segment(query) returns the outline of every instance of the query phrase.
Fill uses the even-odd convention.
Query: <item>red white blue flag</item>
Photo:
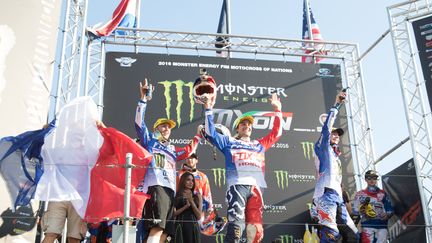
[[[87,222],[99,222],[105,219],[122,217],[124,209],[123,199],[124,195],[125,171],[124,165],[126,156],[129,152],[133,154],[132,163],[138,167],[132,170],[131,187],[130,216],[140,218],[145,201],[149,196],[137,190],[139,183],[143,180],[152,157],[143,147],[127,136],[113,128],[97,127],[98,112],[97,107],[91,97],[80,97],[65,105],[61,110],[57,118],[56,127],[51,130],[49,134],[44,137],[44,141],[41,151],[44,171],[37,183],[34,199],[46,201],[70,201],[79,215]]]
[[[135,28],[137,20],[136,17],[136,10],[137,0],[121,0],[120,4],[117,7],[113,13],[111,20],[101,27],[94,30],[90,30],[90,32],[99,37],[104,36],[109,36],[115,29],[119,27],[130,28]],[[117,30],[116,33],[123,36],[126,32]]]
[[[309,5],[309,11],[307,11],[307,6],[306,1],[308,0],[304,0],[303,15],[302,38],[304,40],[311,40],[311,39],[309,35],[309,27],[307,18],[307,14],[310,14],[310,20],[311,24],[312,36],[314,41],[323,41],[323,38],[321,34],[317,23],[316,22],[311,9]],[[306,49],[305,53],[308,54],[312,54],[323,55],[327,54],[325,52],[320,50],[325,46],[323,44],[311,43],[303,43],[303,47]],[[313,57],[311,56],[302,56],[302,62],[305,63],[316,63],[322,60],[324,58],[321,58],[315,57],[315,62]],[[313,48],[314,50],[311,49]]]

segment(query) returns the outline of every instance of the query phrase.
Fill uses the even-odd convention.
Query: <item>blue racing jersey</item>
[[[205,131],[211,143],[217,147],[225,156],[226,175],[228,188],[233,185],[254,185],[265,189],[267,186],[265,179],[265,151],[273,145],[280,137],[282,133],[282,125],[281,123],[282,115],[281,111],[275,111],[275,117],[272,130],[269,134],[262,138],[255,140],[245,141],[217,133],[213,121],[213,110],[207,109],[205,113]]]
[[[176,170],[175,163],[189,157],[195,150],[200,138],[196,135],[190,144],[183,148],[179,148],[169,144],[169,142],[162,142],[157,139],[153,135],[148,129],[144,121],[146,107],[146,103],[143,101],[139,101],[136,112],[135,122],[135,126],[137,134],[140,139],[140,143],[147,151],[153,155],[153,157],[144,179],[143,184],[139,189],[140,191],[147,192],[147,188],[150,186],[158,185],[170,188],[175,192],[176,190]]]
[[[390,198],[387,193],[383,190],[377,187],[370,188],[372,189],[367,188],[356,193],[355,198],[353,202],[353,215],[361,215],[361,223],[362,227],[377,228],[387,228],[388,219],[393,215],[394,211]],[[361,210],[362,205],[364,207],[366,203],[370,204],[372,212],[371,214],[365,210]]]
[[[341,186],[342,180],[342,175],[341,162],[337,153],[335,150],[335,145],[332,146],[330,143],[330,139],[334,121],[338,113],[338,109],[336,107],[332,107],[329,112],[326,120],[322,128],[321,135],[319,139],[315,144],[314,149],[316,157],[315,158],[315,164],[317,172],[317,182],[316,184],[313,198],[317,198],[323,195],[325,188],[329,188],[335,190],[339,196],[342,202],[342,190]]]

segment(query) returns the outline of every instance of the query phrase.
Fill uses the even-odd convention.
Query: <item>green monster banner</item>
[[[177,146],[185,146],[196,133],[197,126],[204,123],[204,111],[202,105],[194,103],[192,86],[201,68],[206,68],[209,75],[213,76],[217,83],[217,97],[214,112],[215,123],[223,124],[234,133],[233,126],[235,119],[247,112],[254,115],[255,120],[253,127],[252,138],[260,138],[269,133],[273,125],[272,108],[269,101],[271,93],[277,93],[282,102],[283,120],[283,134],[279,141],[266,152],[265,174],[268,187],[263,189],[265,206],[263,217],[265,234],[263,242],[272,242],[275,238],[287,243],[301,242],[304,231],[304,224],[309,222],[309,208],[316,180],[313,148],[315,141],[319,138],[322,124],[328,109],[333,105],[337,92],[342,89],[340,69],[338,65],[321,64],[317,65],[299,63],[225,58],[151,54],[142,54],[111,52],[106,55],[106,78],[104,90],[104,108],[103,119],[106,124],[117,128],[132,137],[136,137],[134,122],[135,109],[139,98],[139,82],[147,78],[155,88],[152,99],[148,103],[145,121],[151,130],[157,118],[166,117],[174,120],[178,123],[171,135],[171,143]],[[198,148],[199,163],[197,167],[209,177],[214,202],[221,215],[226,215],[225,193],[226,189],[225,166],[224,156],[207,144],[201,144]],[[355,190],[354,185],[353,169],[348,136],[342,138],[343,164],[343,171],[345,175],[345,188],[349,191]],[[342,107],[336,124],[347,131],[346,110]],[[223,243],[226,236],[222,233],[206,240],[213,242]],[[179,161],[177,168],[182,165]]]

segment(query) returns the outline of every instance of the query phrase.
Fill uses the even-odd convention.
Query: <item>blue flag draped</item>
[[[19,206],[23,206],[28,205],[33,196],[36,189],[36,186],[43,172],[43,168],[41,152],[41,148],[44,143],[44,139],[47,134],[49,134],[54,127],[55,121],[53,121],[45,128],[38,130],[26,132],[16,136],[5,137],[0,140],[0,173],[5,181],[14,209]]]

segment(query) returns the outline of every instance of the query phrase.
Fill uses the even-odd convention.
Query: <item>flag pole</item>
[[[223,0],[225,1],[226,13],[226,28],[227,34],[231,34],[231,23],[230,4],[230,0]],[[230,59],[231,55],[231,52],[229,51],[229,47],[227,48],[228,50],[228,56]]]
[[[313,41],[313,35],[311,23],[310,8],[309,0],[303,0],[305,1],[306,9],[307,12],[306,16],[308,28],[308,32],[309,40]],[[313,63],[315,63],[315,57],[311,57],[313,58]],[[314,43],[313,42],[312,44],[313,48],[314,47]]]
[[[130,198],[131,178],[131,170],[133,166],[132,161],[133,154],[131,153],[127,153],[126,156],[125,173],[125,183],[124,204],[124,223],[123,242],[125,243],[129,243],[129,232],[130,202]]]
[[[140,12],[141,4],[141,0],[136,0],[136,7],[135,11],[136,21],[136,30],[139,29],[140,29]],[[138,53],[139,49],[137,45],[135,45],[135,53]],[[135,33],[135,34],[137,40],[139,36],[139,32],[137,30]]]
[[[225,1],[226,11],[226,26],[227,34],[231,34],[231,25],[230,18],[231,20],[230,13],[230,0],[223,0]]]

